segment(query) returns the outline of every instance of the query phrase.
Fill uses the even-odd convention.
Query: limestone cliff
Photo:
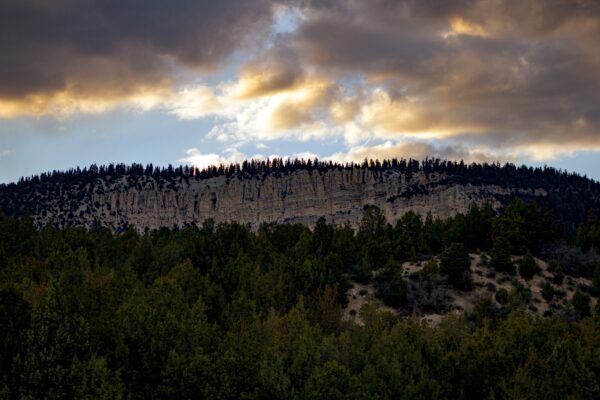
[[[38,227],[50,223],[61,226],[107,227],[116,231],[132,225],[139,230],[199,224],[210,217],[217,222],[232,221],[250,224],[255,227],[264,222],[302,223],[312,225],[321,217],[339,224],[349,223],[356,226],[366,205],[377,205],[392,223],[409,210],[442,218],[466,211],[471,204],[491,203],[494,208],[499,208],[514,196],[541,198],[549,196],[548,188],[541,187],[520,187],[506,184],[459,182],[446,173],[420,171],[404,172],[395,169],[377,170],[366,168],[330,168],[326,169],[301,169],[290,171],[277,171],[249,176],[242,173],[202,178],[190,175],[165,177],[152,175],[107,175],[74,182],[41,182],[28,188],[6,186],[0,189],[0,208],[8,214],[17,214],[28,209]]]

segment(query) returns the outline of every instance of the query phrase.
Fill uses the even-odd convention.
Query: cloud
[[[294,52],[285,46],[277,46],[268,50],[260,57],[248,63],[242,68],[239,81],[228,88],[229,96],[240,99],[248,99],[271,95],[293,89],[302,83],[304,79],[304,72]]]
[[[224,112],[226,107],[217,96],[213,89],[207,86],[200,85],[181,88],[177,93],[170,94],[164,102],[163,107],[170,113],[175,115],[184,120],[191,119],[195,119],[217,114]]]
[[[201,169],[210,166],[227,165],[235,163],[241,163],[246,160],[250,159],[257,160],[262,160],[278,158],[303,159],[313,159],[318,158],[318,155],[312,152],[297,152],[283,156],[276,154],[272,154],[267,156],[259,154],[248,156],[235,148],[228,148],[219,154],[220,153],[202,153],[198,148],[193,148],[186,150],[186,156],[177,161],[181,163],[191,165]]]
[[[210,166],[217,166],[223,164],[225,165],[235,163],[240,163],[246,159],[246,155],[234,148],[227,148],[222,154],[212,153],[202,153],[198,148],[191,148],[186,151],[186,156],[178,160],[178,162],[195,166],[201,169]]]
[[[271,0],[252,0],[241,2],[230,0],[186,0],[173,3],[154,0],[145,1],[121,0],[94,1],[90,0],[64,0],[48,2],[33,0],[1,0],[0,6],[0,116],[46,113],[57,107],[61,113],[71,109],[90,110],[106,108],[106,103],[122,101],[142,92],[161,90],[178,81],[177,76],[181,70],[206,71],[218,67],[234,51],[240,48],[251,52],[253,35],[265,34],[271,25],[273,8]],[[51,102],[50,110],[41,104]]]
[[[345,152],[340,152],[331,155],[325,158],[340,162],[360,162],[366,159],[387,159],[400,158],[421,160],[427,157],[434,157],[451,160],[463,160],[466,162],[484,162],[507,161],[515,161],[514,157],[505,155],[495,154],[490,149],[476,149],[464,146],[453,144],[434,144],[418,141],[414,141],[396,142],[388,141],[383,144],[351,147]]]
[[[469,0],[455,2],[398,0],[375,0],[367,4],[360,1],[311,3],[291,42],[302,60],[320,73],[336,77],[337,82],[345,82],[359,75],[362,94],[354,96],[351,102],[330,105],[335,122],[346,125],[346,142],[352,146],[361,140],[410,138],[451,139],[458,145],[471,145],[503,149],[506,155],[527,154],[536,159],[548,159],[580,149],[600,147],[600,1],[552,0],[545,2],[530,0],[507,0],[503,1]]]
[[[231,150],[249,142],[321,140],[340,143],[339,158],[379,154],[445,155],[450,158],[551,159],[583,149],[600,149],[600,2],[593,0],[460,0],[452,1],[430,0],[313,0],[183,1],[169,4],[155,0],[143,2],[124,1],[60,0],[55,2],[0,0],[0,117],[50,114],[66,117],[75,113],[101,113],[119,106],[141,111],[158,108],[181,119],[212,118],[213,126],[206,136]],[[195,149],[183,159],[201,163],[234,159],[241,154],[230,152],[205,154]],[[206,72],[233,66],[220,82],[205,78]]]
[[[399,142],[387,141],[381,144],[350,147],[347,151],[326,155],[319,155],[314,152],[294,152],[283,155],[273,154],[267,156],[256,154],[250,157],[235,148],[227,148],[221,153],[203,153],[195,147],[186,151],[186,157],[177,161],[201,168],[213,165],[240,163],[247,159],[263,160],[267,158],[300,159],[315,159],[330,160],[343,163],[348,162],[361,162],[365,159],[382,159],[402,158],[423,159],[427,157],[436,157],[451,160],[462,160],[468,162],[479,162],[514,161],[518,159],[513,156],[500,155],[492,150],[481,148],[477,149],[445,143],[430,143],[419,141],[407,141]]]

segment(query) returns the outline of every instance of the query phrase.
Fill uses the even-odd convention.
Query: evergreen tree
[[[591,311],[590,306],[590,299],[588,295],[577,289],[574,294],[571,302],[575,311],[580,318],[585,318],[589,316]]]
[[[539,268],[536,263],[531,253],[527,252],[525,256],[519,261],[519,273],[523,278],[527,279],[531,279],[535,274],[539,272]]]
[[[448,276],[449,282],[456,287],[461,288],[466,288],[469,283],[469,279],[468,275],[470,270],[471,260],[466,246],[462,243],[453,243],[447,248],[441,256],[441,262],[440,271]]]
[[[0,397],[7,398],[17,398],[16,389],[18,385],[18,381],[17,377],[13,375],[13,361],[18,352],[24,350],[22,342],[23,332],[29,327],[30,319],[30,305],[12,288],[2,288],[0,291],[0,331],[2,335],[0,342]]]
[[[495,240],[493,247],[491,251],[490,267],[498,272],[502,272],[511,274],[515,274],[515,268],[511,258],[510,244],[509,244],[508,240],[502,237],[500,237]]]
[[[592,286],[591,290],[593,295],[599,298],[600,294],[600,265],[597,265],[594,270],[592,278]]]
[[[545,300],[549,302],[553,300],[555,293],[554,289],[551,283],[547,281],[544,281],[542,288],[542,296]]]
[[[498,303],[502,305],[506,305],[507,304],[509,299],[509,295],[508,291],[504,288],[499,288],[501,289],[498,289],[495,295],[495,298]]]
[[[374,205],[364,206],[363,215],[360,222],[357,234],[359,239],[367,241],[376,237],[381,239],[387,224],[386,219],[381,209]]]
[[[403,277],[402,270],[402,265],[393,261],[388,261],[383,270],[379,272],[376,278],[376,285],[378,297],[380,297],[388,306],[397,307],[403,305],[407,299],[407,285]]]
[[[49,291],[32,314],[31,327],[26,331],[24,341],[24,351],[16,358],[15,369],[18,375],[20,398],[31,399],[99,398],[104,399],[112,398],[119,399],[122,395],[120,384],[110,373],[104,360],[95,357],[90,346],[88,328],[80,314],[70,309],[68,304],[55,287],[50,287]]]

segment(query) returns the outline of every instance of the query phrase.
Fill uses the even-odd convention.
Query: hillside
[[[402,267],[403,277],[407,283],[407,304],[397,308],[385,305],[377,296],[377,287],[371,283],[364,284],[353,282],[347,294],[348,304],[344,312],[345,319],[361,324],[360,309],[373,301],[381,311],[389,312],[395,315],[407,315],[416,314],[421,319],[432,325],[438,324],[448,313],[463,314],[475,314],[483,301],[493,309],[501,310],[509,301],[520,303],[511,307],[523,306],[530,313],[537,316],[550,315],[555,312],[565,312],[573,302],[573,298],[577,290],[590,291],[593,286],[592,278],[580,276],[569,276],[560,280],[555,278],[556,273],[548,262],[535,258],[538,271],[535,275],[528,279],[518,275],[495,271],[489,267],[489,254],[484,252],[470,254],[471,263],[468,272],[471,285],[468,291],[454,288],[425,269],[426,262],[403,262]],[[595,309],[597,302],[597,297],[590,297],[590,306]],[[523,256],[513,256],[513,262],[518,263]],[[545,286],[550,287],[549,292],[544,295]],[[428,285],[429,291],[423,291]]]
[[[36,226],[40,227],[49,223],[58,226],[106,227],[118,232],[132,225],[140,231],[165,227],[200,226],[204,220],[211,218],[216,222],[234,221],[256,227],[261,223],[302,223],[311,226],[322,216],[331,222],[356,227],[366,205],[375,205],[381,209],[389,222],[393,223],[409,210],[424,216],[430,214],[435,218],[445,218],[467,211],[471,204],[482,205],[488,203],[497,210],[516,197],[535,202],[553,211],[560,222],[570,229],[583,220],[588,209],[597,207],[600,199],[600,184],[586,178],[550,168],[517,167],[513,165],[477,164],[468,165],[438,160],[385,160],[343,165],[309,160],[273,160],[265,162],[250,161],[239,165],[212,167],[201,171],[186,167],[158,169],[153,167],[114,165],[51,173],[23,179],[17,183],[0,186],[0,209],[8,216],[18,216],[28,210]]]
[[[553,227],[551,216],[536,205],[516,199],[497,213],[488,206],[469,208],[468,212],[445,220],[424,219],[412,212],[405,213],[393,227],[378,207],[366,207],[356,230],[318,220],[312,230],[302,224],[269,224],[254,230],[234,222],[139,233],[131,228],[119,235],[106,230],[35,228],[29,218],[0,218],[0,330],[5,335],[0,343],[0,398],[209,399],[598,399],[600,395],[598,352],[600,348],[600,220],[592,211],[569,245]]]

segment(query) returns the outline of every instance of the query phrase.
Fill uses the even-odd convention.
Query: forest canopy
[[[140,234],[131,228],[119,236],[106,230],[35,228],[27,218],[0,218],[0,372],[0,397],[10,399],[173,399],[213,398],[218,399],[457,399],[568,398],[591,399],[600,397],[600,321],[587,293],[579,290],[566,312],[557,310],[540,317],[529,313],[524,302],[515,302],[516,293],[496,293],[500,308],[484,298],[470,314],[450,314],[434,327],[415,318],[401,264],[408,260],[430,260],[419,277],[430,285],[446,284],[469,291],[467,275],[469,253],[484,251],[493,255],[489,265],[500,268],[516,254],[531,264],[530,255],[548,254],[548,245],[569,247],[591,259],[598,246],[599,219],[592,213],[573,238],[563,238],[547,210],[517,200],[498,214],[489,207],[475,207],[446,221],[408,213],[392,227],[376,207],[367,207],[358,230],[345,226],[334,226],[321,219],[312,230],[302,225],[269,224],[255,231],[237,223],[215,224],[208,219],[201,227],[166,229]],[[342,318],[350,282],[372,282],[380,299],[401,311],[399,315],[383,312],[372,302],[360,309],[361,324]],[[567,263],[554,269],[556,275],[586,275],[600,286],[600,274],[593,263],[577,269]],[[555,296],[549,282],[544,296]],[[437,254],[441,264],[431,260]]]

